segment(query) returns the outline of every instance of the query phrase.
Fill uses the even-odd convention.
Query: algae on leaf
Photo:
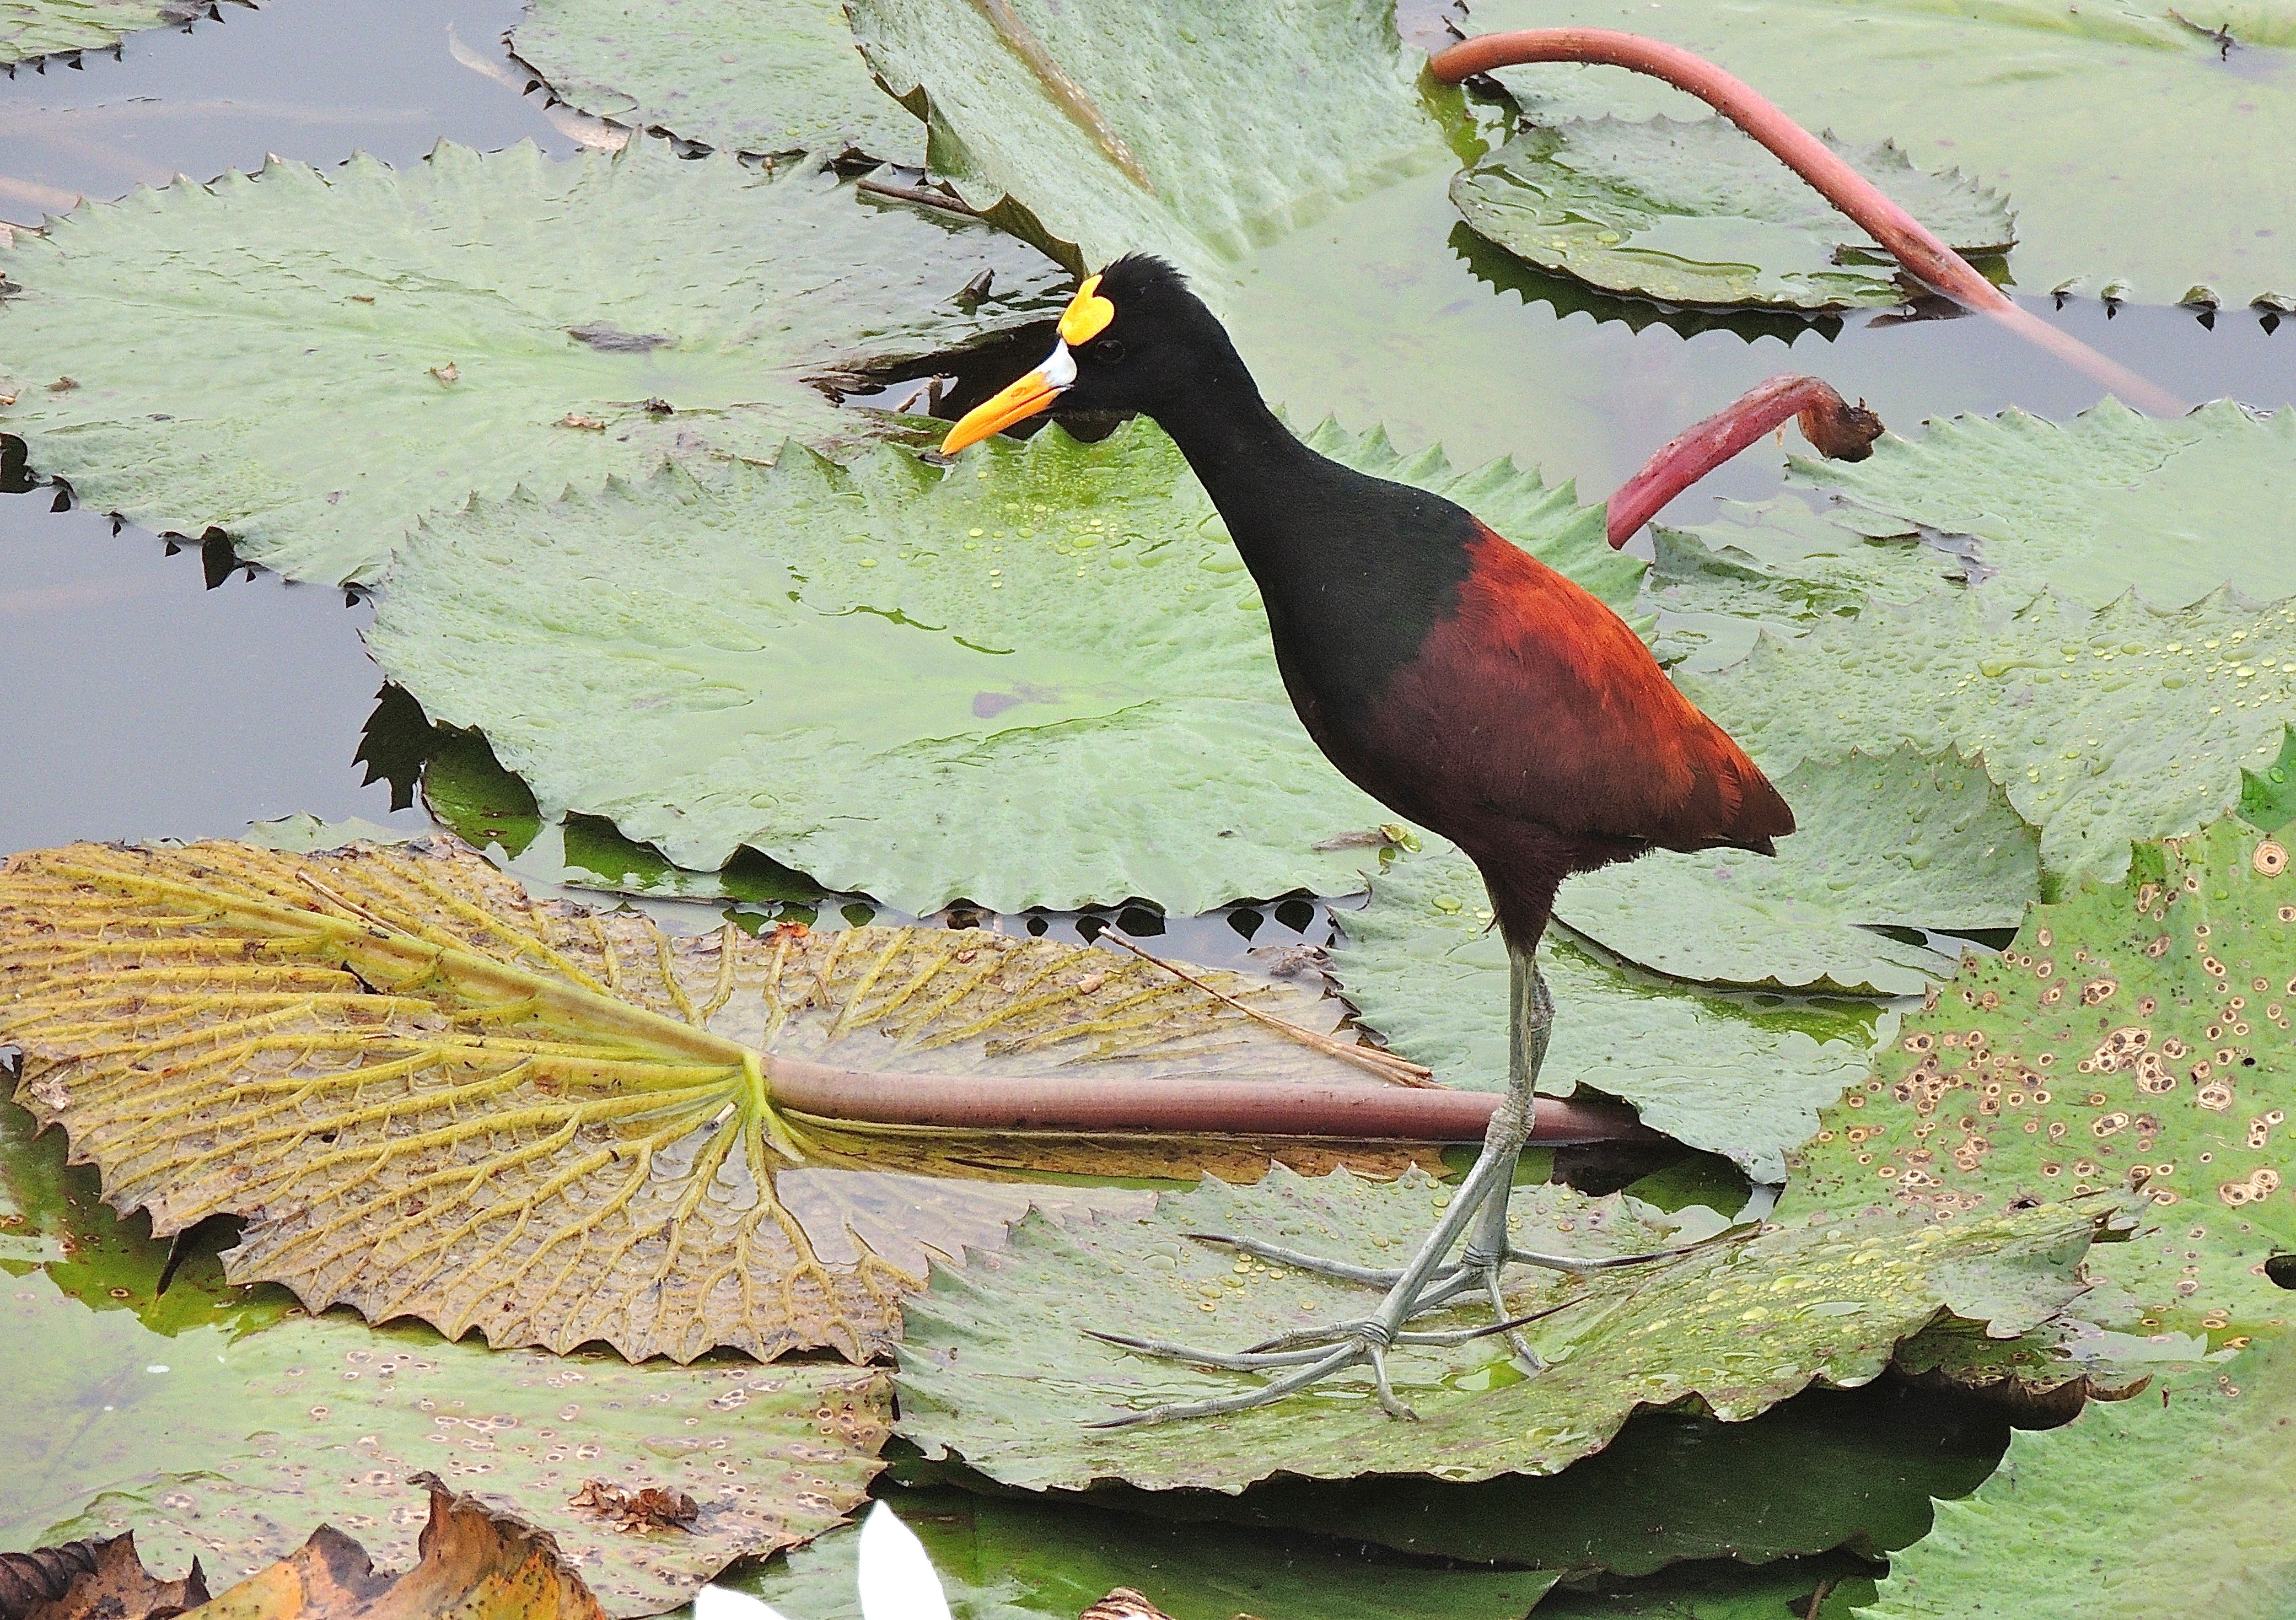
[[[2125,1334],[2208,1333],[2213,1345],[2280,1330],[2296,1302],[2267,1277],[2267,1259],[2296,1247],[2296,1191],[2286,1182],[2288,1114],[2296,1108],[2296,880],[2285,846],[2229,820],[2192,838],[2141,847],[2124,882],[2088,885],[2035,911],[2003,954],[1972,958],[1903,1027],[1865,1084],[1849,1090],[1800,1157],[1779,1218],[1826,1224],[1877,1204],[1961,1223],[2033,1199],[2142,1186],[2152,1203],[2133,1239],[2092,1250],[2087,1267],[2101,1286],[2081,1304],[2080,1315]]]
[[[2296,1344],[2276,1333],[2226,1364],[2204,1369],[2128,1401],[2091,1404],[2065,1427],[2014,1435],[2001,1470],[1966,1501],[1939,1502],[1932,1533],[1896,1558],[1872,1606],[1857,1611],[1862,1620],[1964,1620],[1964,1616],[2109,1614],[2120,1620],[2262,1620],[2286,1615],[2296,1587]]]
[[[872,199],[803,166],[767,177],[726,156],[683,162],[643,139],[619,152],[554,162],[526,143],[487,157],[449,144],[403,172],[360,157],[327,175],[294,162],[83,208],[0,255],[0,272],[20,289],[0,306],[0,340],[16,401],[0,411],[0,430],[24,439],[34,470],[67,479],[82,502],[167,531],[224,530],[241,556],[302,579],[373,580],[417,519],[517,487],[596,488],[609,473],[644,474],[668,455],[696,464],[772,456],[789,434],[824,446],[859,445],[886,433],[890,417],[839,408],[816,385],[873,364],[917,358],[1057,311],[1057,268],[1022,244],[955,216]],[[983,268],[996,273],[985,299],[958,297]]]
[[[1603,1446],[1636,1409],[1694,1400],[1726,1420],[1751,1417],[1816,1381],[1856,1386],[1882,1370],[1896,1344],[1947,1310],[1988,1321],[1995,1333],[2013,1333],[2051,1318],[2080,1291],[2074,1274],[2091,1232],[2091,1215],[2060,1204],[1939,1224],[1888,1212],[1717,1241],[1670,1260],[1590,1277],[1510,1272],[1509,1308],[1518,1313],[1565,1305],[1525,1330],[1549,1366],[1526,1379],[1499,1340],[1390,1352],[1390,1375],[1421,1421],[1390,1419],[1350,1373],[1302,1396],[1223,1420],[1110,1430],[1085,1428],[1091,1420],[1248,1388],[1254,1379],[1131,1354],[1083,1335],[1092,1326],[1226,1349],[1361,1313],[1370,1298],[1362,1288],[1236,1256],[1186,1233],[1236,1232],[1371,1264],[1406,1256],[1451,1193],[1423,1175],[1379,1187],[1341,1172],[1313,1181],[1279,1169],[1253,1189],[1207,1181],[1193,1193],[1161,1199],[1152,1221],[1023,1224],[1007,1248],[963,1272],[937,1266],[931,1287],[908,1300],[899,1359],[900,1434],[934,1457],[952,1454],[1004,1484],[1035,1489],[1120,1478],[1152,1491],[1193,1486],[1232,1492],[1279,1472],[1319,1478],[1406,1472],[1466,1481],[1507,1472],[1553,1472]],[[1591,1255],[1635,1251],[1665,1240],[1672,1228],[1649,1207],[1546,1187],[1518,1190],[1511,1226],[1526,1247]],[[1487,1323],[1488,1306],[1423,1319],[1433,1328]]]
[[[2281,0],[2246,0],[2201,9],[2158,0],[2070,4],[2038,0],[1942,5],[1925,0],[1746,0],[1731,5],[1651,6],[1646,0],[1478,0],[1472,13],[1475,31],[1582,26],[1628,29],[1690,49],[1747,82],[1807,128],[1829,130],[1850,144],[1891,139],[1913,164],[1935,171],[1956,167],[2015,201],[2019,242],[2009,263],[2021,288],[2042,292],[2070,282],[2095,292],[2120,282],[2144,302],[2172,304],[2202,283],[2224,302],[2240,306],[2266,292],[2296,298],[2296,194],[2280,178],[2296,168],[2296,14]],[[1599,113],[1705,115],[1707,105],[1647,78],[1559,65],[1507,69],[1502,77],[1538,121]],[[2227,56],[2207,30],[2222,23],[2238,43]]]
[[[2296,702],[2296,598],[2258,609],[2220,592],[2175,613],[2160,613],[2127,596],[2095,611],[2054,595],[1949,590],[1905,603],[1872,601],[1854,618],[1824,618],[1792,643],[1765,636],[1742,661],[1724,670],[1678,669],[1676,683],[1767,770],[1781,774],[1804,760],[1910,743],[1925,753],[1954,747],[1980,757],[2020,815],[2040,829],[2040,858],[2049,880],[2087,873],[2112,880],[2126,871],[2131,842],[2190,832],[2234,809],[2243,795],[2242,769],[2272,760]]]
[[[1608,290],[1685,305],[1767,305],[1812,310],[1894,304],[1908,296],[1893,260],[1859,228],[1751,137],[1723,119],[1627,120],[1608,117],[1533,126],[1456,176],[1450,195],[1477,233],[1534,264]],[[1855,146],[1827,139],[1836,154],[1963,254],[1998,254],[2014,243],[2014,222],[2000,197],[1957,171],[1938,176],[1917,168],[1890,143]]]
[[[607,1343],[634,1360],[736,1346],[762,1358],[822,1345],[862,1360],[882,1352],[930,1262],[994,1246],[1027,1210],[1143,1212],[1151,1195],[1118,1187],[1020,1184],[1029,1172],[1186,1174],[1205,1165],[1256,1174],[1267,1151],[1249,1142],[1085,1150],[1059,1137],[914,1139],[791,1111],[777,1085],[826,1070],[998,1077],[1109,1064],[1135,1081],[1218,1074],[1375,1084],[1357,1068],[1213,993],[1297,1023],[1323,1012],[1314,994],[1205,969],[1200,985],[1156,964],[1076,945],[957,929],[871,928],[669,939],[641,915],[538,903],[468,852],[360,848],[302,858],[217,842],[164,851],[81,846],[16,857],[0,879],[0,1036],[25,1052],[18,1099],[101,1167],[114,1207],[148,1209],[162,1236],[221,1214],[245,1220],[230,1279],[285,1282],[311,1308],[348,1302],[375,1321],[407,1314],[500,1345]],[[1357,1161],[1384,1167],[1398,1155],[1373,1148]]]
[[[1567,1096],[1580,1085],[1630,1102],[1646,1124],[1690,1146],[1728,1156],[1758,1182],[1784,1181],[1785,1152],[1816,1132],[1818,1110],[1863,1072],[1869,1045],[1895,1024],[1869,1002],[1785,999],[1669,982],[1613,962],[1560,927],[1543,940],[1539,958],[1557,1008],[1554,1041],[1539,1078],[1544,1093]],[[1433,1067],[1441,1083],[1480,1090],[1501,1090],[1507,1076],[1508,961],[1476,869],[1452,846],[1431,838],[1423,855],[1397,856],[1373,877],[1370,904],[1341,918],[1346,937],[1333,947],[1332,973],[1365,1021],[1402,1055]]]
[[[515,55],[544,78],[558,98],[592,114],[735,152],[773,154],[805,150],[832,156],[853,151],[914,165],[923,159],[923,127],[873,82],[861,60],[840,0],[537,0],[509,37]]]
[[[1362,852],[1316,846],[1389,817],[1318,755],[1282,690],[1258,593],[1209,501],[1161,430],[1140,421],[1089,446],[1054,427],[1025,442],[991,441],[947,473],[887,448],[842,469],[794,448],[770,467],[738,466],[704,485],[676,470],[555,503],[525,494],[426,523],[397,570],[367,639],[377,658],[435,719],[482,731],[501,763],[525,779],[545,810],[596,814],[687,869],[717,868],[744,845],[822,882],[923,914],[959,898],[1003,912],[1143,899],[1183,914],[1239,898],[1354,889]],[[1628,606],[1641,565],[1603,544],[1598,513],[1502,461],[1472,472],[1325,425],[1308,442],[1352,466],[1443,493],[1619,607]]]
[[[1293,230],[1342,200],[1448,160],[1442,131],[1414,87],[1419,58],[1398,43],[1390,6],[1377,0],[1333,0],[1312,5],[1239,7],[1211,0],[1115,0],[1084,7],[1038,0],[849,0],[854,31],[876,78],[929,124],[930,168],[950,179],[967,202],[1086,269],[1136,250],[1160,253],[1204,281],[1199,290],[1218,306],[1227,280],[1250,250]]]
[[[10,64],[46,55],[115,47],[125,35],[146,29],[185,24],[211,15],[215,0],[5,0],[0,6],[0,64]],[[238,0],[252,8],[257,0]]]

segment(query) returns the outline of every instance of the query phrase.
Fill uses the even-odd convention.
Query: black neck
[[[1302,444],[1267,405],[1245,367],[1231,354],[1217,375],[1201,379],[1188,389],[1183,401],[1154,413],[1159,424],[1172,438],[1218,510],[1244,560],[1265,585],[1269,569],[1308,565],[1298,548],[1315,536],[1310,492],[1321,483],[1329,461]]]

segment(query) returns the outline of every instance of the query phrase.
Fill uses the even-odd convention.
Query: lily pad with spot
[[[2296,166],[2296,18],[2282,0],[2238,0],[2204,12],[2163,0],[2071,5],[2009,3],[1940,7],[1920,0],[1755,0],[1727,6],[1625,5],[1620,0],[1480,0],[1472,13],[1475,32],[1579,26],[1628,29],[1694,51],[1750,84],[1807,128],[1830,130],[1849,144],[1890,140],[1923,170],[1958,169],[2016,202],[2018,244],[2009,264],[2022,289],[2043,291],[2068,284],[2166,305],[2196,291],[2234,307],[2268,293],[2296,297],[2296,199],[2278,179]],[[1599,115],[1703,117],[1707,105],[1651,79],[1554,64],[1507,70],[1501,77],[1539,123]]]
[[[1130,1587],[1177,1620],[1248,1614],[1264,1620],[1519,1620],[1559,1579],[1557,1572],[1441,1567],[1374,1554],[1315,1535],[1177,1524],[1077,1505],[943,1489],[888,1490],[881,1498],[920,1536],[956,1613],[978,1620],[1071,1620],[1116,1586]],[[860,1532],[856,1528],[826,1535],[775,1565],[720,1582],[804,1620],[867,1620],[857,1592]]]
[[[1542,942],[1539,958],[1556,1005],[1554,1042],[1539,1078],[1543,1092],[1566,1096],[1581,1086],[1631,1102],[1645,1123],[1689,1145],[1730,1157],[1758,1182],[1783,1181],[1785,1152],[1816,1132],[1818,1110],[1863,1072],[1868,1048],[1895,1023],[1870,1002],[1760,995],[1674,983],[1623,965],[1559,927]],[[1508,957],[1491,925],[1480,878],[1463,854],[1432,838],[1421,855],[1398,855],[1373,878],[1370,904],[1341,917],[1345,938],[1333,948],[1333,973],[1365,1022],[1402,1054],[1432,1067],[1442,1084],[1496,1091],[1505,1086],[1508,1058]]]
[[[2002,1469],[1967,1501],[1940,1502],[1932,1533],[1896,1558],[1864,1620],[1952,1620],[1985,1612],[2033,1616],[2101,1612],[2136,1620],[2180,1620],[2197,1613],[2240,1620],[2283,1615],[2296,1576],[2296,1348],[2285,1334],[2272,1335],[2227,1363],[2201,1370],[2129,1401],[2092,1404],[2064,1427],[2015,1435]]]
[[[395,575],[367,639],[377,658],[437,721],[482,731],[500,762],[528,781],[545,811],[597,814],[686,869],[714,870],[745,846],[837,890],[865,893],[920,915],[960,898],[1002,912],[1142,899],[1187,914],[1236,898],[1355,889],[1361,850],[1316,847],[1390,817],[1319,756],[1283,691],[1257,591],[1202,489],[1161,430],[1140,421],[1089,446],[1053,428],[1026,442],[991,442],[949,472],[888,449],[841,469],[796,448],[770,467],[737,466],[705,483],[676,471],[555,503],[525,494],[426,524]],[[1308,442],[1354,467],[1443,493],[1616,605],[1628,607],[1641,565],[1603,544],[1598,512],[1503,461],[1472,471],[1325,424]]]
[[[90,1173],[66,1169],[57,1136],[31,1141],[22,1110],[0,1103],[0,1342],[9,1346],[10,1399],[0,1413],[0,1552],[131,1533],[151,1567],[172,1578],[198,1559],[217,1591],[293,1550],[320,1521],[357,1537],[387,1567],[414,1564],[423,1514],[406,1477],[427,1469],[549,1532],[613,1616],[651,1615],[677,1603],[729,1560],[793,1545],[835,1526],[865,1494],[890,1414],[882,1375],[850,1368],[725,1362],[692,1368],[629,1366],[611,1355],[490,1350],[409,1324],[373,1330],[341,1314],[304,1318],[283,1289],[227,1285],[204,1239],[174,1246],[102,1205]],[[676,1536],[636,1537],[570,1503],[587,1480],[679,1491],[697,1502],[696,1519]]]
[[[1877,1059],[1872,1077],[1824,1115],[1822,1129],[1797,1158],[1780,1218],[1825,1223],[1873,1206],[1905,1209],[1957,1224],[2025,1200],[2143,1188],[2152,1202],[2131,1240],[2095,1248],[2087,1266],[2101,1286],[2082,1304],[2082,1317],[2126,1335],[2207,1334],[2212,1346],[2278,1330],[2296,1313],[2296,1300],[2269,1279],[2267,1262],[2296,1246],[2296,1198],[2285,1182],[2296,1068],[2296,882],[2285,846],[2230,820],[2191,838],[2143,846],[2120,884],[2091,883],[2035,912],[2000,956],[1972,956]]]
[[[1128,0],[1079,8],[1043,0],[851,0],[852,27],[875,77],[929,125],[930,165],[969,203],[1082,268],[1096,268],[1125,251],[1157,251],[1202,279],[1201,291],[1218,304],[1250,251],[1292,232],[1347,199],[1449,160],[1441,127],[1423,104],[1414,82],[1421,60],[1398,42],[1390,7],[1375,0],[1243,10],[1212,0]]]
[[[559,99],[594,115],[727,151],[762,155],[808,151],[833,155],[856,151],[913,165],[923,160],[923,130],[915,119],[871,81],[838,0],[539,0],[511,32],[510,44],[517,57],[543,77]]]
[[[1771,857],[1728,848],[1686,854],[1663,851],[1566,880],[1555,912],[1568,927],[1634,963],[1673,978],[1743,987],[1837,990],[1854,994],[1914,994],[1952,969],[1952,958],[1928,945],[1890,937],[1878,929],[1972,930],[2014,926],[2038,891],[2038,839],[1979,765],[1948,753],[1930,758],[1905,747],[1889,754],[1807,761],[1773,779],[1795,812],[1799,826]]]
[[[1369,1399],[1367,1379],[1349,1373],[1309,1394],[1219,1420],[1110,1429],[1086,1427],[1095,1419],[1251,1388],[1254,1379],[1131,1354],[1083,1334],[1091,1326],[1226,1349],[1361,1313],[1361,1288],[1266,1264],[1238,1266],[1233,1250],[1190,1240],[1187,1232],[1234,1232],[1370,1264],[1400,1261],[1440,1213],[1451,1192],[1421,1174],[1381,1186],[1342,1173],[1313,1180],[1279,1170],[1252,1189],[1207,1181],[1193,1193],[1161,1199],[1151,1221],[1025,1224],[1006,1249],[964,1272],[937,1268],[930,1289],[909,1300],[899,1362],[900,1433],[932,1457],[952,1455],[1004,1484],[1037,1490],[1119,1478],[1153,1491],[1193,1486],[1230,1492],[1281,1472],[1314,1479],[1410,1472],[1464,1482],[1510,1472],[1551,1473],[1603,1447],[1636,1409],[1686,1403],[1728,1420],[1751,1417],[1814,1382],[1856,1386],[1881,1370],[1897,1343],[1946,1310],[1970,1315],[2006,1334],[2052,1318],[2079,1291],[2074,1276],[2093,1216],[2060,1204],[1939,1224],[1888,1213],[1717,1241],[1666,1262],[1587,1277],[1512,1272],[1507,1303],[1516,1314],[1565,1305],[1525,1329],[1548,1367],[1529,1379],[1487,1339],[1446,1348],[1400,1346],[1389,1359],[1398,1392],[1422,1420],[1397,1421]],[[1541,1187],[1518,1190],[1512,1225],[1525,1246],[1591,1255],[1645,1248],[1674,1229],[1651,1207]],[[1425,1318],[1436,1327],[1471,1325],[1477,1312]]]
[[[1896,304],[1907,297],[1893,259],[1853,223],[1738,127],[1721,119],[1628,120],[1607,117],[1532,127],[1457,176],[1450,195],[1476,232],[1532,263],[1603,289],[1684,305],[1763,305],[1812,310]],[[1828,147],[1951,246],[1966,255],[2005,253],[2015,241],[2014,221],[2002,198],[1957,170],[1937,175],[1918,168],[1890,143],[1855,146],[1828,138]]]
[[[18,1100],[101,1168],[114,1207],[147,1210],[163,1237],[225,1214],[245,1223],[226,1262],[231,1281],[282,1281],[314,1310],[343,1302],[377,1321],[408,1315],[498,1346],[606,1344],[634,1360],[735,1346],[760,1358],[824,1345],[860,1361],[882,1352],[930,1262],[993,1248],[1029,1209],[1142,1215],[1152,1195],[1122,1186],[1032,1183],[1030,1174],[1257,1174],[1268,1150],[1234,1141],[1139,1149],[1027,1133],[918,1140],[801,1110],[834,1107],[850,1075],[978,1081],[1101,1068],[1139,1084],[1210,1074],[1380,1084],[1326,1035],[1337,1007],[1309,992],[1204,969],[1185,977],[1153,961],[1048,940],[928,928],[668,937],[640,914],[537,902],[468,851],[422,845],[298,856],[217,842],[162,850],[81,846],[15,857],[0,880],[0,1036],[24,1051]],[[1409,1162],[1397,1150],[1366,1143],[1357,1161],[1377,1170]]]
[[[775,454],[788,434],[826,447],[854,447],[893,431],[898,419],[840,408],[823,389],[866,368],[959,347],[1058,310],[1058,271],[1030,249],[958,217],[871,198],[801,165],[767,176],[726,156],[682,162],[652,141],[554,162],[527,144],[487,156],[449,144],[403,172],[361,157],[326,175],[294,162],[84,207],[0,256],[0,272],[20,289],[0,306],[0,344],[13,403],[0,410],[0,431],[23,439],[35,470],[67,479],[82,502],[167,531],[224,530],[241,556],[302,579],[373,580],[412,524],[482,492],[598,487],[608,474],[644,475],[668,456],[701,467]],[[995,280],[978,303],[959,297],[984,268]]]
[[[0,64],[10,64],[49,55],[114,48],[128,34],[158,28],[186,25],[214,14],[214,0],[12,0],[0,13]],[[258,0],[237,0],[251,8]]]

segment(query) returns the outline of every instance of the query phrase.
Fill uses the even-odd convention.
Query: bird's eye
[[[1120,340],[1111,338],[1103,338],[1093,346],[1091,352],[1093,358],[1103,364],[1114,364],[1121,361],[1125,355],[1125,347]]]

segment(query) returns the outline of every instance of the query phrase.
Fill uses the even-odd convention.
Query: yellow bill
[[[964,415],[945,438],[940,452],[947,456],[1048,408],[1062,391],[1075,383],[1078,369],[1070,345],[1087,342],[1109,325],[1116,315],[1112,303],[1097,293],[1102,278],[1097,274],[1085,280],[1059,323],[1060,339],[1048,360]]]

